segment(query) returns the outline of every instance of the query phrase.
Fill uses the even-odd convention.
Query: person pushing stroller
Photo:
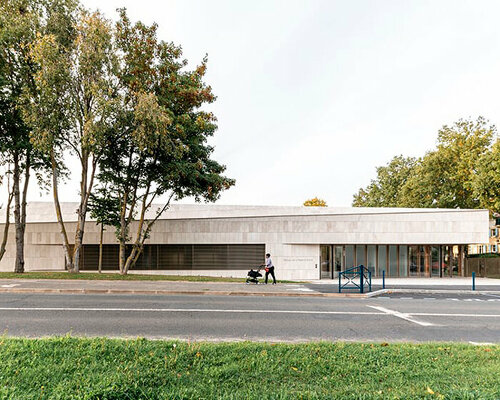
[[[270,253],[267,253],[266,256],[265,264],[262,264],[261,267],[265,267],[265,272],[266,270],[265,277],[265,284],[269,283],[268,282],[268,277],[270,273],[273,279],[273,285],[277,284],[276,283],[276,280],[274,270],[274,265],[273,265]]]

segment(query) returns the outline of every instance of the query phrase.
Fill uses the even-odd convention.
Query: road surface
[[[198,296],[101,295],[77,295],[0,293],[0,331],[9,336],[37,337],[54,335],[126,337],[170,338],[196,340],[252,340],[275,341],[341,340],[352,341],[410,341],[414,342],[437,341],[451,341],[485,343],[500,343],[500,296],[470,295],[431,296],[387,295],[366,299],[340,298],[285,297]]]

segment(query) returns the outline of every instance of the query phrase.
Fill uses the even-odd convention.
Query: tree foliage
[[[476,195],[479,200],[482,207],[487,208],[491,211],[496,213],[500,213],[500,139],[497,139],[490,152],[486,152],[479,160],[477,167],[477,172],[473,180],[473,188]]]
[[[211,113],[203,110],[202,106],[213,102],[215,98],[210,87],[203,80],[206,70],[206,58],[192,71],[186,69],[187,61],[182,58],[181,47],[157,39],[157,25],[147,26],[141,23],[132,24],[122,9],[115,30],[115,40],[120,56],[117,73],[121,96],[121,112],[100,163],[99,182],[107,187],[113,198],[103,210],[113,216],[120,215],[119,220],[112,218],[120,245],[120,271],[125,274],[136,262],[155,222],[168,207],[171,200],[191,196],[198,200],[215,201],[222,191],[234,184],[233,180],[221,175],[226,168],[210,158],[214,148],[207,144],[207,140],[216,130],[216,117]],[[162,202],[162,206],[156,207],[154,201]],[[133,234],[131,227],[136,220]]]
[[[304,206],[323,207],[327,207],[327,205],[326,201],[323,200],[316,197],[314,197],[314,198],[306,200],[303,204]]]
[[[46,158],[32,146],[30,139],[31,127],[24,119],[21,110],[38,95],[35,79],[37,67],[30,54],[30,50],[38,35],[49,35],[58,36],[65,35],[67,10],[75,6],[71,0],[1,0],[0,5],[0,145],[1,161],[12,164],[13,194],[15,206],[14,212],[16,233],[16,249],[15,272],[24,272],[24,238],[26,219],[27,192],[32,172],[39,178],[39,183],[43,184],[43,172],[46,167]]]
[[[377,167],[377,177],[366,189],[360,189],[354,197],[353,206],[384,207],[454,208],[489,208],[494,201],[490,198],[495,189],[490,190],[490,194],[485,195],[485,185],[489,185],[485,180],[488,173],[484,172],[489,159],[494,165],[494,159],[490,159],[493,153],[492,144],[493,140],[497,134],[496,127],[480,116],[477,120],[460,120],[449,126],[444,126],[438,132],[437,147],[418,160],[397,156],[385,167]]]
[[[25,109],[25,115],[32,129],[30,141],[50,158],[52,169],[52,184],[57,218],[59,223],[66,259],[66,268],[74,273],[79,271],[80,255],[89,203],[93,188],[99,160],[103,155],[104,147],[108,145],[107,136],[115,128],[119,107],[121,106],[116,76],[117,58],[112,39],[112,24],[99,13],[79,9],[75,14],[72,23],[65,36],[60,38],[53,34],[38,35],[31,48],[31,57],[38,67],[35,79],[38,94]],[[58,186],[60,182],[61,171],[64,167],[64,158],[68,151],[76,155],[80,163],[80,199],[77,215],[77,222],[73,249],[70,245],[59,202]]]
[[[371,181],[367,188],[361,188],[354,196],[353,206],[358,207],[397,207],[402,204],[401,193],[401,188],[405,185],[417,162],[416,158],[399,156],[394,157],[386,166],[377,167],[377,178]]]

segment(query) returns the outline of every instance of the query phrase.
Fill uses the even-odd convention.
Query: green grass
[[[213,277],[205,276],[186,276],[164,275],[131,274],[125,275],[121,275],[118,273],[101,273],[101,274],[92,272],[76,273],[70,273],[63,271],[49,272],[42,271],[38,272],[27,272],[20,274],[9,272],[0,272],[0,279],[71,279],[94,280],[105,280],[156,281],[181,281],[204,282],[243,282],[246,280],[242,278]]]
[[[238,343],[195,343],[164,341],[103,339],[79,339],[70,337],[43,339],[12,339],[4,337],[0,342],[0,399],[86,399],[90,400],[163,399],[494,399],[500,398],[500,346],[477,346],[462,344],[403,344],[319,343],[298,344]]]

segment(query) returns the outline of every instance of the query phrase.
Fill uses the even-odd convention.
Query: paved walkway
[[[472,283],[472,277],[455,277],[453,278],[386,278],[385,280],[386,286],[404,287],[411,286],[425,286],[430,288],[439,286],[440,287],[460,287],[464,286],[471,287]],[[500,279],[482,278],[476,277],[476,287],[492,286],[497,287],[500,291]],[[338,279],[328,280],[314,280],[308,282],[315,284],[330,284],[338,286]],[[382,286],[382,278],[372,278],[372,285]]]
[[[293,284],[279,283],[277,285],[251,284],[228,282],[194,282],[172,281],[134,281],[76,280],[24,279],[0,279],[0,292],[21,293],[64,293],[125,294],[158,294],[181,295],[185,294],[206,295],[272,296],[344,297],[358,297],[362,298],[371,296],[375,293],[365,294],[350,292],[338,293],[338,284],[337,280],[327,281],[323,280]],[[404,291],[420,291],[439,292],[445,290],[450,291],[466,291],[471,292],[471,278],[454,278],[452,279],[386,279],[386,289],[393,291],[397,289]],[[481,278],[477,278],[476,285],[478,291],[500,291],[500,280]],[[381,281],[374,278],[372,286],[373,291],[381,289]]]
[[[22,279],[2,279],[0,283],[0,292],[23,293],[78,293],[141,294],[171,294],[224,295],[259,296],[309,296],[328,297],[332,296],[339,297],[365,297],[358,293],[323,293],[308,287],[304,284],[279,284],[275,285],[235,283],[231,282],[194,282],[172,281],[136,281],[76,280]]]

